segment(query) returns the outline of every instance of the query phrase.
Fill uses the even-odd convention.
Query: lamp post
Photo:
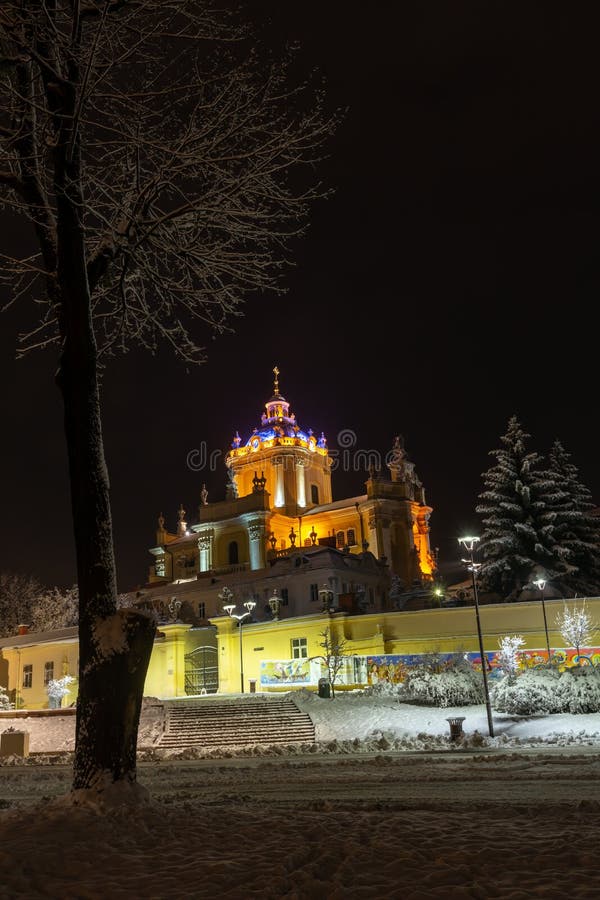
[[[247,600],[243,604],[247,612],[239,613],[234,612],[236,605],[230,602],[223,604],[223,608],[230,617],[238,622],[240,642],[240,665],[241,693],[244,693],[243,649],[243,620],[247,617],[251,616],[251,614],[256,605],[255,600]],[[233,596],[232,592],[224,588],[222,593],[231,599]]]
[[[547,650],[548,656],[548,665],[551,661],[551,653],[545,605],[544,595],[544,591],[547,580],[541,577],[539,577],[532,582],[540,590],[543,615]]]
[[[482,667],[485,700],[487,715],[489,736],[494,737],[493,721],[489,693],[486,666],[486,659],[484,651],[480,619],[477,583],[477,570],[481,564],[474,561],[474,548],[481,538],[472,536],[467,536],[458,539],[461,546],[466,550],[469,555],[469,559],[463,559],[462,562],[467,563],[467,567],[472,575],[472,580],[476,618],[478,637]]]
[[[278,621],[279,617],[280,601],[278,594],[278,590],[275,588],[272,595],[268,601],[271,610],[272,616],[274,621]]]
[[[333,608],[333,593],[327,584],[325,582],[318,591],[319,597],[321,601],[322,607],[322,612],[331,612]]]

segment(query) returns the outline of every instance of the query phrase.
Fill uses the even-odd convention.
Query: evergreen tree
[[[570,460],[571,455],[567,452],[560,441],[556,440],[551,448],[548,459],[549,469],[562,489],[562,497],[558,498],[553,509],[555,538],[563,550],[563,557],[558,560],[556,581],[565,593],[577,593],[596,596],[600,591],[600,518],[592,514],[594,507],[590,491],[580,482],[578,469]]]
[[[483,530],[481,544],[483,558],[479,574],[483,587],[508,599],[515,599],[529,582],[536,567],[543,566],[551,580],[555,575],[554,562],[563,551],[555,542],[552,509],[561,501],[562,493],[550,472],[543,469],[543,459],[539,453],[526,450],[529,436],[523,429],[516,416],[511,416],[506,433],[501,438],[504,447],[489,452],[496,458],[496,465],[483,474],[485,490],[479,495],[480,502],[475,511],[482,515]]]

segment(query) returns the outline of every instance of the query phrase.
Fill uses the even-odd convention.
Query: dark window
[[[292,658],[295,659],[308,658],[307,639],[305,638],[295,638],[291,640],[291,646]]]
[[[343,548],[345,544],[345,535],[343,531],[339,531],[336,535],[336,544],[338,548]]]
[[[280,591],[280,602],[282,606],[288,606],[289,601],[288,590],[287,588],[282,588]]]
[[[238,544],[237,541],[232,541],[229,543],[228,554],[228,560],[230,565],[238,564],[239,560]]]
[[[319,503],[319,493],[318,486],[314,484],[311,484],[311,500],[313,504],[318,505]]]
[[[54,676],[54,661],[45,662],[44,667],[44,685],[48,685],[49,682],[53,680]]]
[[[355,530],[353,529],[348,529],[347,536],[347,542],[348,546],[352,546],[356,545],[356,541]]]
[[[23,666],[23,680],[22,684],[23,688],[32,688],[32,678],[33,666],[30,664]]]
[[[319,600],[319,588],[317,583],[312,583],[314,584],[310,584],[310,598],[311,602],[315,602]]]
[[[200,601],[198,604],[198,614],[199,618],[203,618],[202,619],[206,617],[206,605],[204,601]]]

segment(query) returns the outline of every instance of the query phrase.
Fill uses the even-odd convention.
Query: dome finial
[[[276,397],[279,393],[279,385],[278,378],[280,371],[276,365],[273,369],[274,379],[274,394]]]

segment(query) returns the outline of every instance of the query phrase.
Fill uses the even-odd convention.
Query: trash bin
[[[450,726],[450,740],[455,741],[460,740],[464,735],[462,722],[463,723],[466,717],[451,717],[446,719]]]
[[[256,679],[249,679],[250,693],[255,693],[256,691]]]
[[[327,678],[320,678],[318,682],[318,696],[321,698],[331,698],[331,684]]]
[[[0,736],[0,756],[4,757],[12,755],[22,757],[29,757],[29,733],[9,727]]]

